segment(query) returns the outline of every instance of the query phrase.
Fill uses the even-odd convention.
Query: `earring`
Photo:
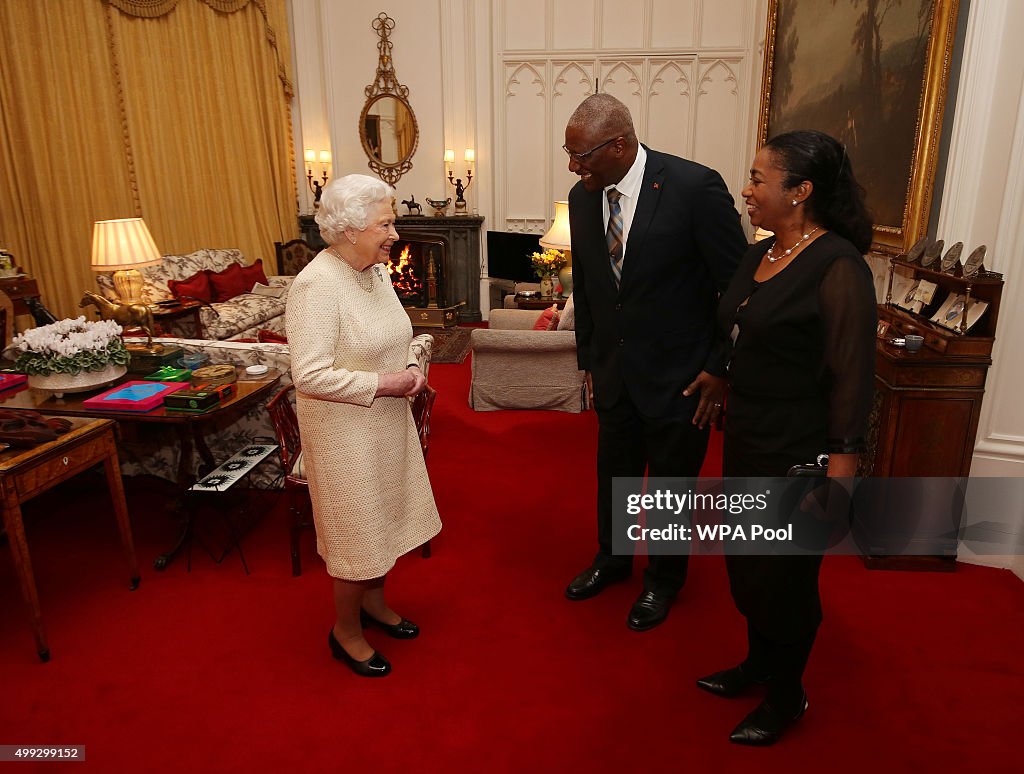
[[[794,206],[794,207],[798,205],[798,201],[795,199],[793,199],[792,202],[792,206]]]

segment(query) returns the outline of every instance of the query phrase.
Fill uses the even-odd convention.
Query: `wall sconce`
[[[466,149],[464,155],[464,159],[468,166],[466,173],[466,182],[464,186],[461,178],[454,178],[453,172],[449,167],[447,178],[449,183],[455,187],[455,215],[467,215],[467,205],[464,196],[464,192],[470,187],[472,180],[472,169],[471,165],[475,162],[475,151],[472,149]],[[446,165],[454,163],[455,157],[454,150],[446,149],[444,154],[444,158]]]
[[[307,167],[307,181],[310,189],[314,196],[314,209],[318,208],[322,194],[323,186],[326,185],[328,178],[327,168],[331,161],[331,155],[329,151],[323,150],[319,151],[318,157],[322,168],[322,173],[319,180],[314,179],[312,168],[317,159],[317,153],[310,149],[305,149],[304,153],[304,157]]]

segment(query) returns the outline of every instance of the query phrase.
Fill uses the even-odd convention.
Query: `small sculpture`
[[[444,200],[435,200],[430,198],[426,198],[426,202],[435,209],[434,216],[437,217],[442,217],[446,215],[446,211],[448,206],[452,200],[450,196]]]
[[[147,335],[146,347],[152,346],[152,339],[155,328],[154,319],[149,307],[144,304],[125,304],[107,299],[102,296],[90,291],[85,291],[78,308],[84,308],[89,305],[95,306],[102,319],[113,320],[119,324],[126,330],[131,327],[141,328]]]
[[[400,204],[404,204],[407,208],[409,216],[415,210],[417,215],[421,215],[422,208],[420,204],[415,201],[415,196],[412,194],[408,200],[402,200]]]

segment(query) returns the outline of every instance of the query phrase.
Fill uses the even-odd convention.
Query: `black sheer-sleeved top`
[[[872,402],[877,311],[870,269],[857,249],[848,240],[828,231],[802,250],[783,271],[761,283],[753,277],[772,240],[767,239],[749,247],[720,303],[718,317],[723,332],[733,340],[729,363],[730,400],[766,405],[782,403],[795,407],[791,422],[799,424],[802,406],[808,423],[823,428],[825,450],[832,453],[850,453],[862,451]]]

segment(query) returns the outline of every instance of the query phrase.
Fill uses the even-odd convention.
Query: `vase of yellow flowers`
[[[541,252],[534,252],[531,256],[531,262],[534,272],[540,278],[540,289],[542,298],[548,299],[553,296],[559,271],[565,266],[566,260],[563,252],[558,250],[549,248]]]

